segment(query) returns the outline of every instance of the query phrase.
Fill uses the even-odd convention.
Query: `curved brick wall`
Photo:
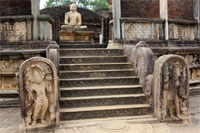
[[[23,15],[31,15],[31,0],[0,0],[0,16],[8,16]]]
[[[168,0],[168,12],[169,18],[178,19],[194,19],[193,12],[193,0]]]
[[[159,0],[121,0],[121,12],[122,17],[128,17],[145,18],[159,18],[159,13],[160,15],[159,10]]]

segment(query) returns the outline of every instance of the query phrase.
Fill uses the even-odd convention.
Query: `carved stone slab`
[[[160,121],[180,120],[184,122],[189,122],[189,70],[188,65],[185,60],[182,56],[174,55],[164,55],[164,56],[159,57],[155,64],[154,75],[154,80],[153,78],[154,86],[154,112]]]
[[[48,59],[40,57],[34,57],[30,59],[29,59],[22,63],[19,70],[19,77],[20,97],[21,109],[22,121],[20,125],[20,130],[32,130],[42,128],[46,128],[50,126],[54,126],[59,125],[59,97],[58,93],[59,91],[58,84],[57,71],[55,65]]]

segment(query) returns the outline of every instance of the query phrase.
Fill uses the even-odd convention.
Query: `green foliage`
[[[108,4],[107,0],[93,0],[95,1],[91,1],[90,4],[92,6],[92,10],[94,10],[94,11],[99,9],[108,8]]]
[[[92,9],[94,11],[98,9],[107,8],[108,8],[108,4],[107,0],[76,0],[76,5],[77,3],[78,7],[80,7],[88,9]],[[62,6],[68,6],[72,3],[71,0],[48,0],[46,3],[45,7],[51,7],[64,5]]]
[[[46,3],[45,7],[48,8],[49,7],[62,6],[68,6],[72,3],[71,0],[48,0]]]

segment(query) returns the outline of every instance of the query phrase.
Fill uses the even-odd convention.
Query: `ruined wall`
[[[28,41],[33,40],[33,20],[34,20],[33,16],[29,15],[30,16],[13,16],[8,18],[5,16],[1,16],[0,19],[0,41],[16,42],[17,41]],[[38,35],[39,35],[37,39],[42,40],[52,40],[52,28],[53,20],[48,16],[44,15],[42,16],[38,16],[38,22],[39,28]]]
[[[168,12],[169,18],[176,19],[194,19],[193,12],[193,0],[168,0]]]
[[[121,16],[124,17],[128,17],[145,18],[159,18],[159,0],[121,0]]]
[[[31,0],[0,0],[0,16],[7,16],[22,15],[31,15]]]

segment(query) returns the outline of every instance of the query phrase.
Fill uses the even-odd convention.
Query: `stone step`
[[[62,71],[70,71],[83,70],[81,71],[88,70],[102,70],[117,69],[131,69],[133,68],[131,64],[126,62],[122,63],[90,63],[82,64],[84,63],[80,64],[61,64],[59,65],[59,69]]]
[[[131,124],[135,124],[133,123],[138,124],[138,123],[141,124],[151,124],[158,123],[158,119],[152,115],[142,115],[138,116],[129,116],[115,117],[99,118],[89,119],[73,120],[61,121],[61,125],[63,125],[65,127],[70,128],[74,128],[85,127],[94,125],[98,125],[100,123],[110,121],[108,122],[117,121],[122,121],[120,120],[124,121],[124,119],[127,123]]]
[[[152,113],[152,110],[150,105],[146,104],[137,104],[133,105],[121,105],[103,106],[88,107],[70,108],[61,108],[60,110],[61,116],[61,120],[74,120],[81,119],[98,118],[114,117],[125,116],[132,116],[147,115]]]
[[[73,64],[88,63],[109,63],[113,62],[111,63],[120,62],[127,62],[127,57],[125,56],[61,56],[60,59],[60,63],[63,64]]]
[[[143,93],[143,90],[141,85],[120,85],[116,86],[110,85],[112,86],[95,86],[79,87],[72,87],[60,88],[60,91],[61,97],[72,97],[89,96],[98,96],[105,95],[103,96],[111,95],[128,94],[136,94]]]
[[[121,76],[119,77],[126,76],[131,76],[135,75],[135,73],[133,69],[124,69],[120,70],[95,70],[79,71],[60,71],[59,73],[59,77],[63,79],[66,78],[90,78],[94,77],[92,78],[99,77],[112,77]]]
[[[123,49],[110,49],[100,48],[96,49],[98,48],[94,49],[94,48],[92,49],[61,49],[60,52],[60,56],[93,56],[91,55],[100,56],[117,56],[125,54],[123,53]]]
[[[107,44],[61,44],[59,45],[60,49],[64,49],[62,48],[66,49],[65,48],[69,49],[80,48],[106,48],[107,46]]]
[[[16,98],[20,95],[19,94],[17,90],[0,90],[0,98],[14,98],[12,97]]]
[[[63,87],[75,87],[92,86],[98,86],[102,85],[100,86],[116,85],[135,85],[139,84],[139,78],[135,76],[128,76],[130,77],[126,76],[128,77],[112,77],[96,78],[85,78],[69,79],[60,79],[60,86]]]
[[[17,91],[18,90],[0,90],[0,108],[14,107],[18,107],[20,106],[19,99],[19,97],[18,99],[19,95]]]
[[[136,104],[145,103],[146,99],[144,94],[123,94],[121,95],[116,95],[98,96],[93,96],[75,97],[64,97],[60,98],[60,106],[63,108],[82,107],[99,106],[116,105],[121,105]]]
[[[95,44],[91,41],[71,41],[67,40],[69,41],[65,40],[60,40],[60,44]],[[98,44],[98,43],[97,42],[97,44]]]
[[[0,108],[4,108],[13,107],[19,107],[20,106],[19,99],[20,98],[0,98]]]

